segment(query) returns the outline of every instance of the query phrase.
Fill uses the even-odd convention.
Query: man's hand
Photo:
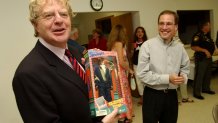
[[[134,72],[130,67],[128,71],[131,76],[135,75],[134,74]]]
[[[102,120],[103,123],[117,123],[119,118],[118,111],[118,110],[116,107],[113,112],[105,116]]]
[[[95,89],[98,90],[98,86],[95,86]]]
[[[184,83],[185,81],[184,77],[182,76],[183,75],[179,76],[176,74],[173,74],[169,75],[170,84],[171,83],[175,85],[178,85]]]
[[[211,58],[211,56],[210,52],[206,49],[204,51],[205,55],[206,53],[207,58]]]

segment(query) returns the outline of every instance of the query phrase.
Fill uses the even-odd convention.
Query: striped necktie
[[[76,71],[76,72],[84,82],[86,82],[85,79],[86,81],[85,76],[85,72],[83,68],[76,59],[70,52],[68,49],[65,49],[65,54],[69,59],[69,60],[72,65],[74,71]]]

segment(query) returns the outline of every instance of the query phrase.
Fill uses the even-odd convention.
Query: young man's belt
[[[158,93],[171,93],[176,91],[176,89],[167,89],[157,90],[146,86],[145,89],[149,91],[152,91]]]

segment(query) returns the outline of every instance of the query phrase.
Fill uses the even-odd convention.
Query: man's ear
[[[31,21],[31,23],[35,28],[35,22],[33,21]]]
[[[35,34],[34,34],[37,38],[38,34],[37,27],[37,23],[32,21],[31,22],[32,26],[33,24]]]
[[[31,21],[32,26],[33,24],[34,30],[35,28],[36,30],[37,26],[36,22]]]
[[[175,29],[178,30],[178,25],[176,25]]]

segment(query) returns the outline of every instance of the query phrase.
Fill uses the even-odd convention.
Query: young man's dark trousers
[[[178,112],[178,99],[176,89],[164,90],[157,90],[147,87],[145,87],[143,97],[143,104],[142,108],[143,112],[143,123],[175,123],[177,122]]]

